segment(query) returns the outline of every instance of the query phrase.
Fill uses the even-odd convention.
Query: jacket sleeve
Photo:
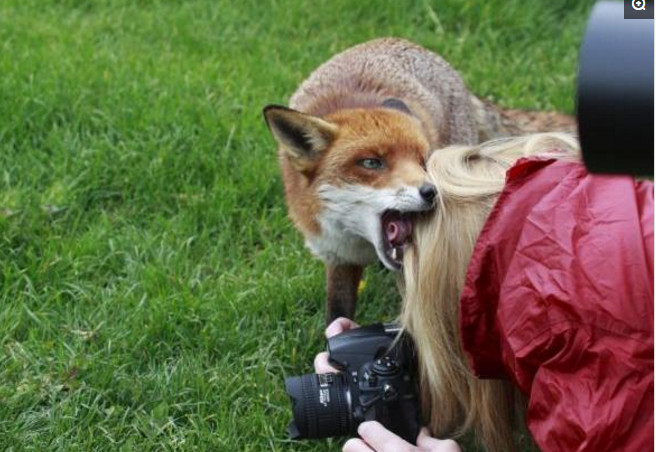
[[[527,217],[500,291],[499,317],[503,359],[520,388],[530,397],[526,420],[536,442],[543,451],[647,451],[653,448],[653,253],[653,222],[645,221],[653,218],[653,187],[637,186],[630,178],[594,176],[575,170],[564,177],[557,187],[542,198]]]
[[[529,404],[527,412],[527,425],[534,439],[542,451],[644,451],[653,450],[653,388],[653,347],[646,341],[623,337],[608,331],[591,329],[585,326],[573,327],[570,323],[560,331],[556,328],[511,358],[518,378],[529,394]]]

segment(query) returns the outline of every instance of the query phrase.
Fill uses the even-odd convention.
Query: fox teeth
[[[391,256],[394,261],[398,260],[398,249],[397,247],[393,247],[391,251]]]

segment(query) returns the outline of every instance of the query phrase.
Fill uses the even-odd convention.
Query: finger
[[[429,450],[432,452],[462,452],[459,446],[454,440],[450,439],[443,440],[431,437],[428,431],[424,426],[421,430],[419,435],[417,439],[417,445],[420,449],[424,449]]]
[[[359,325],[351,320],[347,318],[343,317],[339,317],[332,322],[325,330],[325,334],[327,338],[330,338],[345,331],[359,327]]]
[[[345,443],[343,447],[342,452],[374,452],[365,442],[358,438],[352,438]]]
[[[358,429],[358,433],[367,444],[377,452],[409,452],[415,450],[414,446],[407,442],[388,430],[379,423],[375,421],[361,423]]]
[[[314,360],[314,365],[315,373],[319,374],[332,373],[338,373],[339,371],[330,365],[328,359],[328,352],[322,352],[317,354]]]

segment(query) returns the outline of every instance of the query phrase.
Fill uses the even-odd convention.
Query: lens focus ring
[[[309,374],[303,376],[287,378],[286,383],[287,391],[292,401],[293,407],[294,419],[300,438],[322,438],[347,435],[353,433],[352,418],[349,405],[348,385],[343,374]]]

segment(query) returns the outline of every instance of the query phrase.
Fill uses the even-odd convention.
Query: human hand
[[[414,446],[388,430],[379,423],[375,421],[361,423],[358,429],[358,433],[361,438],[352,438],[346,442],[343,448],[343,452],[462,452],[456,441],[450,439],[444,440],[430,437],[427,428],[423,427],[417,439],[417,445]]]
[[[336,318],[326,329],[325,332],[326,338],[330,338],[345,331],[346,331],[360,327],[358,324],[347,318],[343,317]],[[336,373],[340,371],[330,365],[328,359],[328,352],[322,352],[316,355],[314,362],[315,373],[319,374],[328,373]]]

